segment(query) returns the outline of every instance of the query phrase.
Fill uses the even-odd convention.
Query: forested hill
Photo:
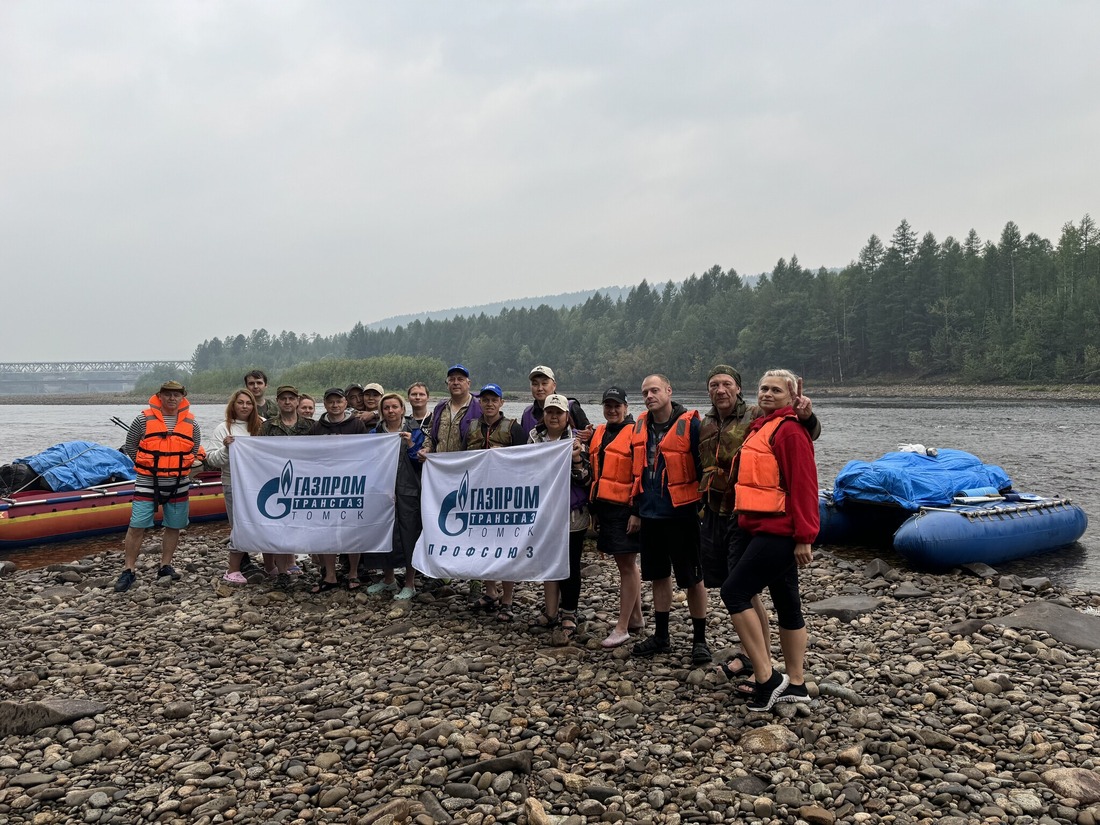
[[[701,382],[714,362],[733,363],[749,377],[775,365],[794,369],[819,385],[873,379],[905,380],[958,379],[979,382],[1100,382],[1100,235],[1088,214],[1076,224],[1068,222],[1054,242],[1008,223],[996,240],[982,240],[972,229],[962,240],[921,235],[903,220],[887,243],[872,235],[850,264],[839,270],[807,270],[792,256],[749,287],[735,271],[716,267],[676,284],[639,284],[617,300],[598,292],[576,306],[501,309],[497,314],[464,315],[444,320],[418,319],[389,329],[369,329],[362,324],[330,338],[269,334],[264,330],[201,343],[195,350],[196,375],[217,370],[234,387],[242,367],[261,366],[277,377],[294,366],[328,358],[355,359],[409,357],[408,368],[440,388],[445,365],[461,359],[474,372],[475,382],[492,380],[512,388],[522,387],[532,364],[551,364],[569,388],[597,388],[616,381],[635,386],[648,372],[662,371],[676,381]]]
[[[572,307],[583,303],[598,292],[614,300],[626,297],[631,287],[613,286],[553,295],[532,297],[472,306],[447,309],[415,314],[392,316],[366,324],[367,328],[372,330],[391,329],[419,320],[445,320],[459,316],[478,315],[497,315],[503,310],[535,307],[545,305],[555,309]]]

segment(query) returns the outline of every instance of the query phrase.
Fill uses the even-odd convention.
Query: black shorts
[[[693,586],[703,580],[699,551],[699,521],[695,515],[665,519],[641,519],[641,576],[644,581],[657,581],[668,578],[674,573],[676,584],[683,589]]]
[[[627,533],[627,525],[631,509],[625,505],[610,504],[605,502],[592,502],[590,506],[592,513],[597,517],[599,526],[596,545],[600,552],[611,555],[629,554],[640,552],[640,541],[638,533],[631,534]]]

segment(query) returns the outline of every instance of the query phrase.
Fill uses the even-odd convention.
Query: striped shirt
[[[137,455],[139,444],[146,434],[146,420],[144,412],[135,418],[128,429],[123,452],[133,460]],[[163,493],[172,493],[171,500],[183,499],[188,495],[190,483],[189,477],[180,478],[177,488],[175,479],[161,479],[159,485]],[[135,498],[155,499],[158,483],[156,478],[138,473],[136,478],[135,487]],[[194,454],[197,455],[201,442],[201,435],[198,423],[196,420],[193,424],[194,436]],[[177,422],[177,416],[164,415],[165,425],[169,433],[173,432]]]

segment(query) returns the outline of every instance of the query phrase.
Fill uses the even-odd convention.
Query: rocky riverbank
[[[808,615],[811,705],[781,705],[765,715],[749,712],[717,670],[689,667],[690,627],[681,596],[673,611],[673,655],[633,661],[627,648],[601,649],[615,595],[615,566],[594,553],[586,554],[582,633],[571,646],[559,647],[525,625],[536,610],[538,588],[520,586],[516,622],[507,625],[468,611],[465,588],[438,587],[406,605],[343,591],[317,596],[258,583],[233,589],[221,585],[226,527],[210,526],[187,531],[176,560],[183,581],[152,580],[156,552],[144,556],[137,585],[127,594],[114,594],[117,553],[44,570],[9,572],[0,582],[0,818],[11,823],[258,822],[438,823],[813,823],[1100,823],[1100,665],[1097,594],[1054,592],[1046,581],[961,572],[926,575],[821,554],[802,578],[806,601],[859,597]],[[1038,607],[1060,612],[1052,631],[1085,647],[1068,644],[1043,631],[1010,628],[994,621],[1022,609],[1009,624],[1039,626],[1025,615]],[[714,597],[710,635],[716,652],[731,642],[730,624]]]

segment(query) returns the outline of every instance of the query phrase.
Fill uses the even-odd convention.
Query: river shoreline
[[[153,581],[157,538],[147,542],[136,586],[124,595],[111,590],[121,562],[117,551],[41,570],[16,571],[0,580],[0,679],[5,699],[26,704],[50,698],[99,702],[92,716],[0,738],[0,817],[12,823],[121,822],[442,823],[561,825],[596,823],[838,822],[957,825],[1011,821],[1098,825],[1100,815],[1100,707],[1100,653],[1057,641],[1047,633],[997,625],[998,618],[1043,600],[1074,608],[1085,621],[1100,607],[1100,596],[988,573],[928,575],[821,552],[802,578],[806,604],[840,596],[870,599],[875,607],[830,616],[809,607],[807,673],[813,705],[779,705],[773,713],[751,714],[719,671],[688,665],[691,635],[682,592],[673,601],[671,654],[643,660],[600,648],[617,594],[614,562],[586,550],[578,639],[564,648],[526,627],[542,596],[536,584],[517,587],[515,623],[469,612],[465,585],[439,587],[406,605],[344,590],[320,596],[258,583],[238,588],[222,585],[227,527],[205,525],[185,531],[175,560],[183,581]],[[730,654],[730,621],[712,593],[707,634],[717,656]]]
[[[1068,385],[1062,386],[1022,385],[929,384],[909,384],[807,385],[806,392],[812,398],[847,399],[918,399],[932,401],[963,400],[967,401],[988,400],[1001,401],[1100,402],[1100,385]],[[22,395],[0,396],[0,405],[143,405],[148,398],[134,394],[105,393],[101,394],[45,395]],[[217,404],[225,401],[225,395],[195,393],[188,396],[192,404]],[[575,394],[585,404],[599,404],[601,390],[583,390]],[[526,391],[506,391],[506,401],[529,401]],[[698,392],[703,392],[706,388],[700,387]],[[694,388],[689,394],[696,394]]]

